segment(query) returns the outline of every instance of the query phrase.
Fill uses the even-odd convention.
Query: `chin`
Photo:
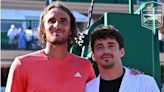
[[[108,69],[112,68],[114,65],[114,63],[112,62],[104,62],[102,65],[103,68]]]
[[[101,66],[105,69],[110,69],[114,66],[112,65],[110,66]]]
[[[64,44],[68,42],[65,40],[55,40],[50,43],[55,44]]]

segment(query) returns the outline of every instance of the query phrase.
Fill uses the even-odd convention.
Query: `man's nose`
[[[60,27],[60,25],[59,21],[56,21],[53,25],[54,28],[56,28]]]
[[[111,51],[112,50],[108,48],[104,48],[104,53],[110,53]]]

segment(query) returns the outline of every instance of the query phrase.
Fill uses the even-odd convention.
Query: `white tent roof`
[[[28,10],[24,10],[10,9],[1,9],[1,19],[14,20],[25,20],[29,19],[34,20],[32,19],[36,20],[40,20],[39,19],[41,12],[39,11]]]
[[[86,16],[76,11],[72,11],[72,13],[74,16],[77,22],[88,22],[89,18]]]
[[[14,20],[39,20],[40,14],[41,16],[41,11],[30,10],[26,10],[14,9],[1,9],[1,19]],[[76,11],[72,11],[72,13],[74,16],[77,22],[88,22],[88,17]]]
[[[24,16],[21,14],[20,13],[18,10],[12,9],[1,9],[1,19],[5,19],[10,20],[10,19],[13,20],[25,20],[25,16]]]
[[[33,20],[31,19],[38,20],[39,20],[40,14],[41,16],[41,11],[36,11],[32,10],[34,11],[30,10],[22,10],[20,11],[23,16],[25,16],[26,19],[30,19]]]

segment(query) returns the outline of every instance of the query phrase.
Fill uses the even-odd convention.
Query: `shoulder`
[[[139,77],[137,79],[139,83],[140,87],[140,89],[146,89],[147,91],[148,92],[160,92],[159,89],[159,88],[155,80],[152,76],[144,74],[139,74],[141,75],[136,75]]]
[[[135,78],[136,79],[143,81],[153,80],[155,79],[151,76],[146,74],[140,74],[134,75],[130,73],[130,69],[126,69],[126,71],[130,76]]]
[[[24,67],[29,67],[29,63],[31,67],[31,65],[32,65],[37,61],[41,61],[41,56],[43,59],[42,53],[41,55],[41,50],[34,52],[24,55],[20,56],[17,56],[12,63],[11,67],[13,70],[16,69],[21,68],[22,69]]]
[[[86,84],[86,85],[90,86],[94,86],[96,83],[97,85],[97,83],[99,79],[98,77],[97,77],[93,79]]]
[[[151,76],[146,74],[141,74],[135,75],[131,74],[129,69],[126,69],[126,73],[124,74],[128,75],[128,78],[135,83],[135,82],[139,83],[142,87],[146,86],[144,87],[151,87],[149,88],[154,87],[158,87],[156,82],[154,78],[154,77]]]
[[[42,50],[39,50],[28,54],[16,57],[15,60],[22,62],[21,63],[33,60],[34,61],[38,59],[43,58],[44,54],[43,56]]]
[[[23,55],[17,57],[17,58],[22,59],[30,57],[37,57],[43,54],[42,51],[43,50],[39,50],[37,51]]]
[[[142,81],[150,81],[155,79],[151,76],[146,74],[139,74],[135,75],[130,73],[130,69],[126,68],[125,67],[126,71],[125,74],[126,74],[135,79]]]
[[[83,57],[78,56],[74,54],[70,53],[71,57],[74,59],[83,60],[85,61],[88,60]]]
[[[71,53],[71,58],[74,62],[84,64],[88,64],[86,65],[91,64],[90,61],[85,58],[72,54]]]
[[[130,73],[130,69],[126,68],[124,69],[126,69],[125,72],[123,79],[123,84],[127,86],[130,85],[131,88],[132,86],[136,88],[134,89],[145,90],[142,92],[159,92],[159,89],[157,84],[155,80],[152,76],[144,74],[139,74],[135,75]]]
[[[71,65],[76,67],[79,66],[81,66],[77,68],[84,70],[86,72],[84,73],[91,74],[93,73],[91,72],[95,73],[94,72],[92,65],[90,61],[84,58],[77,56],[73,54],[70,55],[72,55],[71,58],[71,63],[72,61]],[[91,79],[93,79],[92,77]]]
[[[89,89],[91,88],[95,88],[96,85],[99,85],[99,80],[100,82],[99,77],[97,77],[93,79],[86,84],[86,88],[90,88]]]

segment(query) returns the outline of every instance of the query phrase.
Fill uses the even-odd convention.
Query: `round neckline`
[[[45,49],[41,50],[41,52],[43,55],[43,57],[49,61],[54,61],[52,62],[63,64],[61,63],[65,64],[63,63],[69,63],[67,62],[71,60],[69,60],[71,56],[71,55],[72,54],[68,53],[65,58],[61,59],[54,58],[46,55],[45,51],[43,50]]]

